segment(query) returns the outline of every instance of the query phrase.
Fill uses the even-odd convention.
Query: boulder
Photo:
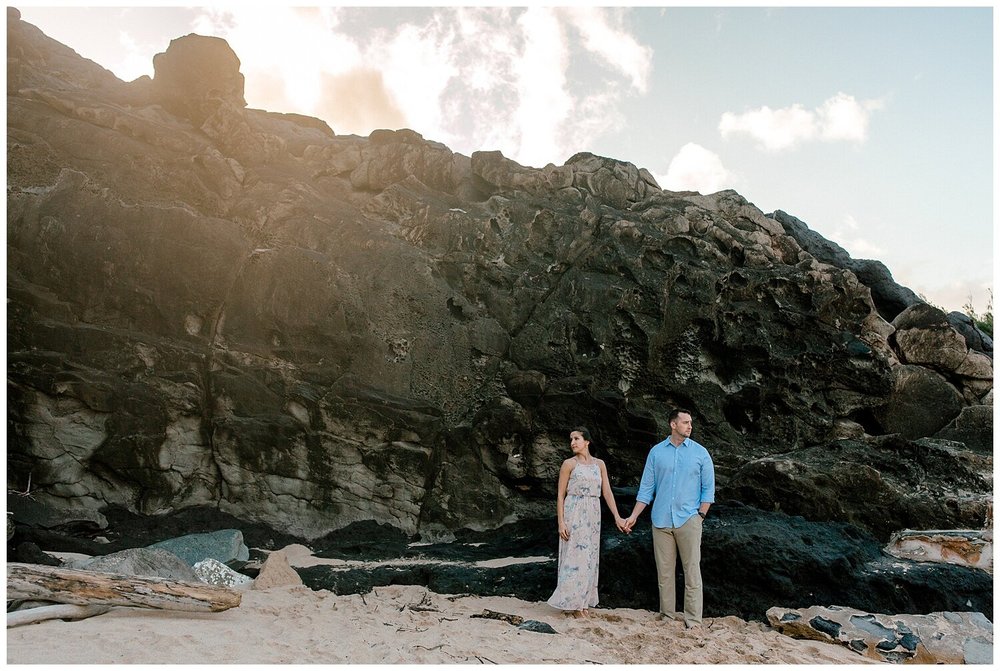
[[[173,113],[188,120],[197,128],[215,113],[220,104],[229,103],[241,109],[247,105],[244,96],[244,77],[239,71],[240,61],[227,42],[222,38],[192,34],[172,40],[165,51],[153,57],[154,78],[152,82],[154,99]]]
[[[840,521],[856,525],[884,542],[897,530],[929,528],[981,528],[985,522],[992,493],[992,457],[971,452],[959,444],[936,440],[907,441],[898,436],[863,440],[846,439],[750,461],[735,472],[722,494],[766,510],[781,510],[819,521]],[[934,472],[933,480],[926,477],[929,472]]]
[[[993,405],[971,405],[962,409],[957,417],[935,434],[935,438],[962,443],[970,449],[983,454],[992,455],[994,443],[993,422]]]
[[[132,548],[97,557],[71,562],[66,565],[68,567],[124,575],[149,576],[187,582],[197,582],[199,578],[189,564],[173,553],[163,548]]]
[[[906,438],[914,439],[935,434],[958,416],[964,404],[961,394],[939,373],[925,367],[914,365],[900,365],[893,369],[892,390],[884,406],[877,408],[874,414],[885,433],[898,433]]]
[[[243,541],[243,535],[241,531],[236,529],[225,529],[206,533],[191,534],[155,543],[149,546],[150,549],[162,549],[172,553],[184,560],[188,565],[192,566],[205,559],[213,559],[222,563],[234,560],[244,561],[249,558],[249,551]]]
[[[993,348],[993,342],[991,336],[983,332],[976,324],[972,318],[965,314],[957,311],[952,311],[947,314],[947,321],[965,338],[968,349],[987,354],[992,358]]]
[[[17,544],[13,551],[7,553],[7,561],[12,562],[28,563],[51,566],[60,566],[64,563],[58,558],[44,552],[35,543],[26,541]]]
[[[268,589],[274,587],[296,586],[303,584],[301,578],[290,566],[287,557],[283,551],[276,551],[268,555],[257,576],[253,581],[251,588],[257,590]]]
[[[816,607],[804,609],[770,608],[767,614],[770,625],[779,632],[797,638],[822,641],[842,645],[865,657],[880,662],[926,664],[992,664],[993,624],[980,612],[937,612],[924,615],[903,614],[897,615],[876,614],[838,606]]]
[[[199,580],[208,584],[225,587],[240,587],[252,584],[253,579],[234,570],[216,559],[208,558],[195,563],[192,568]]]
[[[898,315],[893,321],[895,332],[893,336],[901,358],[904,363],[929,366],[943,373],[953,373],[968,359],[969,347],[964,336],[952,326],[945,314],[936,307],[921,303],[911,306]]]
[[[993,557],[992,530],[929,530],[925,531],[903,530],[893,534],[884,550],[889,554],[896,557],[931,562],[940,562],[980,569],[992,573],[993,569]]]

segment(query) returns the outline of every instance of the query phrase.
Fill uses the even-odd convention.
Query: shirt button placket
[[[671,522],[671,526],[676,528],[676,517],[675,513],[676,501],[676,488],[677,468],[677,464],[679,449],[676,445],[673,448],[674,455],[671,482],[671,504],[670,508]]]

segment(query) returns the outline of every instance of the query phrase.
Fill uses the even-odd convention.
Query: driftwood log
[[[30,624],[52,619],[75,620],[83,619],[102,614],[110,610],[112,606],[96,605],[81,605],[60,603],[31,608],[7,613],[7,628]]]
[[[223,587],[141,576],[125,576],[115,574],[21,563],[7,563],[7,600],[37,600],[82,605],[123,606],[196,612],[216,612],[239,606],[241,599],[240,593]]]

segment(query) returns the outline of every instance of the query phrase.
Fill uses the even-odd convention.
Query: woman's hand
[[[614,520],[619,531],[626,533],[628,532],[626,525],[626,520],[617,515]]]
[[[559,535],[562,540],[568,541],[570,537],[570,532],[568,528],[564,523],[559,523]]]

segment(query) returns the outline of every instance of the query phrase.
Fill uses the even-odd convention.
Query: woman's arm
[[[570,536],[569,528],[566,526],[564,512],[564,501],[570,475],[573,469],[574,463],[572,459],[567,459],[560,468],[557,493],[557,512],[558,526],[560,538],[568,541]]]
[[[609,509],[612,513],[614,517],[616,525],[619,530],[624,530],[624,521],[621,517],[612,491],[610,486],[610,482],[605,463],[603,460],[598,460],[602,481],[602,492]]]

